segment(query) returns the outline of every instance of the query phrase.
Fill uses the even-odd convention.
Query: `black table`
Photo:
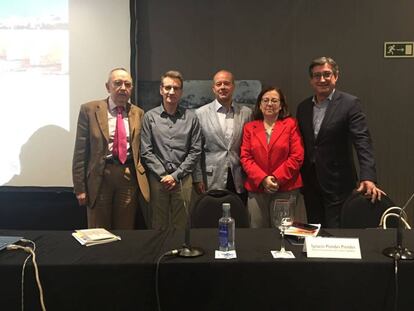
[[[382,249],[395,243],[395,230],[328,230],[339,237],[359,237],[363,260],[319,259],[307,259],[300,246],[286,245],[298,258],[291,260],[273,259],[269,251],[279,249],[280,245],[276,231],[271,229],[236,229],[237,260],[214,260],[214,252],[217,247],[217,229],[192,229],[191,243],[206,250],[204,256],[190,259],[186,258],[168,257],[162,260],[159,269],[159,288],[162,311],[173,310],[354,310],[392,310],[394,299],[394,261],[382,255]],[[155,281],[156,261],[162,253],[181,246],[184,236],[183,231],[156,231],[152,230],[130,231],[113,231],[122,236],[122,241],[90,247],[81,246],[67,231],[12,231],[0,230],[0,235],[19,235],[34,240],[37,245],[37,257],[48,310],[156,310]],[[26,256],[22,251],[1,251],[0,256],[0,291],[3,296],[0,310],[18,310],[20,306],[20,280],[21,266]],[[411,310],[414,305],[414,297],[412,283],[414,276],[414,262],[399,262],[399,309]],[[25,300],[26,310],[39,310],[38,294],[33,275],[33,267],[29,265],[26,272],[25,285]],[[404,245],[414,250],[414,234],[406,231]]]

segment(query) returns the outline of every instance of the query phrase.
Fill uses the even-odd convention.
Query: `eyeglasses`
[[[271,98],[262,98],[261,103],[264,104],[275,104],[273,105],[280,103],[280,99],[275,98],[269,99]]]
[[[168,92],[171,90],[175,90],[173,91],[176,92],[182,89],[181,87],[177,86],[168,85],[164,85],[162,86],[165,91]]]
[[[317,79],[315,80],[319,80],[323,77],[325,79],[331,79],[333,75],[333,72],[331,71],[324,71],[322,72],[316,72],[312,73],[312,78]]]
[[[132,88],[133,84],[131,83],[133,82],[120,80],[116,80],[112,82],[114,87],[118,88],[121,87],[123,86],[121,85],[125,85],[125,88]]]

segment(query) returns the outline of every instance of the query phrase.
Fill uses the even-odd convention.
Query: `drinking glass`
[[[280,252],[285,252],[285,238],[284,240],[285,230],[290,226],[291,226],[294,220],[293,209],[293,205],[291,204],[291,200],[287,199],[275,199],[272,202],[271,210],[272,208],[272,217],[273,225],[280,230],[281,240],[281,247]]]

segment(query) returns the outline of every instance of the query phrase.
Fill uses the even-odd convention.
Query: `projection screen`
[[[0,156],[0,186],[33,186],[72,187],[71,165],[76,128],[76,123],[80,105],[91,100],[106,98],[107,94],[105,85],[110,69],[117,67],[130,68],[130,46],[129,31],[130,27],[129,0],[16,0],[0,2],[0,57],[1,113],[0,132],[3,138]]]

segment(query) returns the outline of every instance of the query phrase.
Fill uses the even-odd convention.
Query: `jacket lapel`
[[[313,104],[312,99],[311,97],[304,108],[305,110],[303,116],[303,131],[302,135],[307,136],[308,136],[312,144],[312,146],[315,142],[315,138],[313,126]]]
[[[242,131],[241,126],[242,128],[242,117],[240,111],[240,107],[236,105],[233,105],[234,118],[233,119],[233,133],[231,141],[230,146],[233,146],[235,143],[240,141],[240,138],[238,133],[241,133]]]
[[[281,134],[285,131],[286,127],[285,122],[282,121],[284,120],[277,120],[274,126],[270,140],[268,147],[269,150],[271,150],[276,141],[280,138]]]
[[[215,110],[215,102],[213,102],[209,107],[209,112],[210,116],[209,120],[211,121],[211,128],[214,129],[219,129],[215,131],[218,133],[218,138],[225,148],[227,148],[227,145],[224,133],[218,119],[217,113]]]
[[[109,142],[109,137],[108,118],[108,105],[107,101],[103,101],[97,105],[95,114],[96,114],[97,121],[99,125],[101,131],[103,135],[107,142]]]
[[[253,125],[253,133],[258,140],[263,146],[265,149],[266,151],[268,148],[267,139],[266,134],[263,123],[261,120],[257,120]]]
[[[326,129],[331,121],[334,114],[338,106],[338,105],[340,98],[340,94],[336,90],[333,95],[332,99],[328,104],[325,115],[323,120],[318,134],[316,139],[319,140],[324,134],[326,130]]]
[[[131,109],[131,105],[129,102],[127,105],[128,116],[129,130],[130,142],[132,142],[134,137],[135,132],[138,126],[138,122],[137,122],[139,118],[136,115],[137,112],[136,109]]]

